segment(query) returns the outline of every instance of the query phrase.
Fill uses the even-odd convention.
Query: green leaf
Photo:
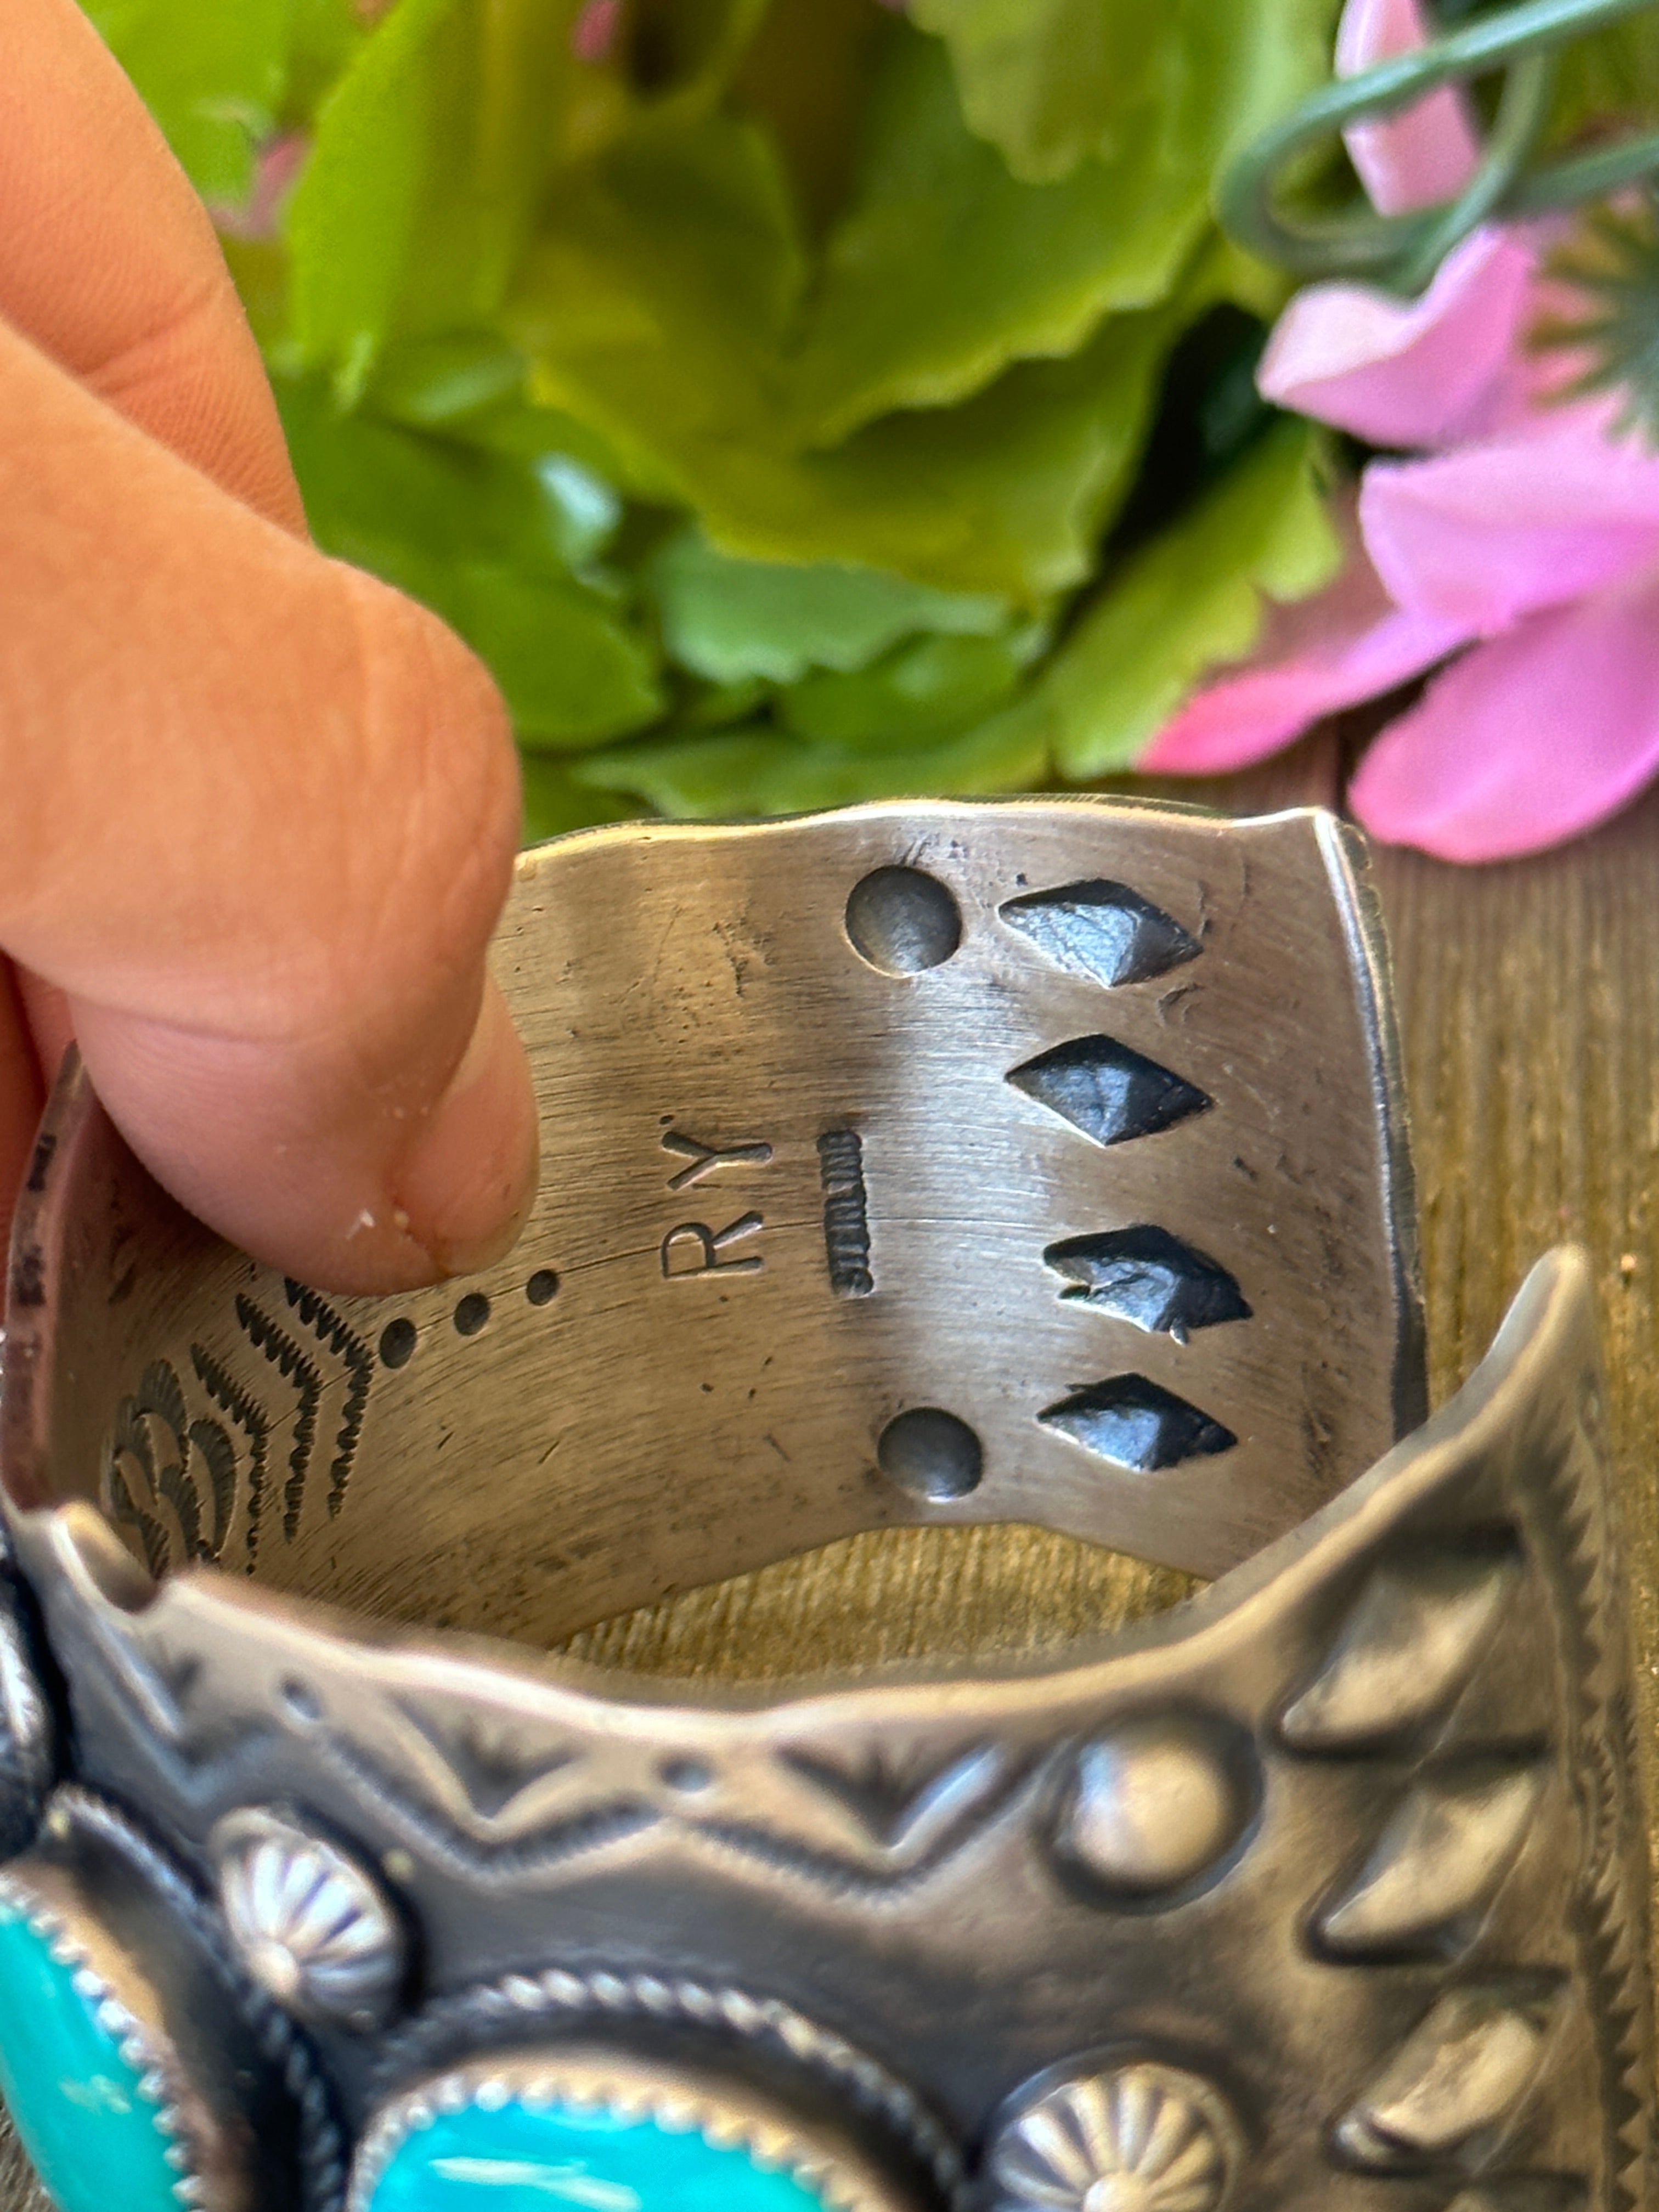
[[[556,449],[536,455],[532,467],[549,514],[556,518],[555,529],[561,556],[573,570],[586,569],[605,550],[623,520],[623,501],[604,478],[573,453]]]
[[[1037,626],[1027,625],[1025,632],[994,636],[937,635],[909,640],[872,665],[848,674],[817,673],[780,695],[776,711],[785,726],[801,738],[862,753],[931,744],[982,720],[1013,693],[1030,655],[1027,640]]]
[[[906,793],[957,794],[1030,787],[1059,771],[1079,781],[1126,766],[1209,667],[1247,652],[1261,628],[1263,596],[1291,601],[1329,581],[1341,557],[1319,483],[1320,433],[1289,418],[1275,425],[1188,514],[1125,562],[1023,696],[945,743],[861,751],[854,743],[808,742],[762,726],[704,738],[674,732],[587,756],[572,773],[583,784],[637,796],[665,812],[697,817],[789,811]]]
[[[468,561],[500,562],[556,580],[564,578],[563,517],[530,464],[380,421],[366,412],[343,413],[319,380],[277,380],[274,388],[313,533],[326,550],[385,573],[383,562],[399,562],[407,571],[441,574],[455,563]]]
[[[1015,179],[997,150],[967,129],[943,48],[901,23],[892,25],[865,123],[866,150],[853,204],[830,240],[807,329],[792,368],[799,431],[805,442],[830,445],[891,408],[944,406],[981,388],[1012,360],[1071,354],[1109,313],[1156,304],[1172,290],[1209,220],[1210,149],[1199,137],[1182,144],[1180,113],[1143,105],[1110,161],[1091,161],[1064,182],[1037,186]]]
[[[611,451],[635,495],[698,514],[706,536],[726,553],[775,563],[830,562],[890,571],[949,592],[996,595],[1035,606],[1090,574],[1098,532],[1132,472],[1162,356],[1196,297],[1150,313],[1111,317],[1073,357],[1019,364],[963,404],[884,416],[830,452],[798,451],[784,350],[804,277],[804,259],[775,158],[753,127],[717,115],[635,131],[586,168],[564,177],[511,306],[512,332],[532,361],[532,397],[582,421]]]
[[[1256,136],[1287,114],[1301,99],[1328,81],[1341,0],[1237,0],[1218,8],[1210,0],[1182,0],[1171,16],[1167,51],[1171,58],[1171,75],[1189,100],[1195,127],[1202,133],[1212,179]]]
[[[813,238],[820,238],[846,204],[857,159],[871,73],[889,19],[871,0],[768,0],[761,23],[734,78],[730,94],[738,108],[762,120],[779,151],[805,223]]]
[[[523,843],[529,845],[587,826],[629,818],[639,810],[613,794],[574,782],[566,763],[554,757],[532,756],[521,760],[524,805]]]
[[[658,720],[665,704],[644,642],[631,635],[599,595],[572,581],[556,581],[496,565],[464,564],[447,578],[441,610],[484,660],[501,689],[521,744],[533,750],[562,750],[596,744]]]
[[[712,549],[694,528],[668,539],[650,563],[646,574],[657,599],[665,642],[678,664],[715,683],[732,684],[753,676],[789,684],[813,668],[857,670],[898,639],[913,631],[990,632],[1000,628],[1007,615],[1005,603],[992,597],[945,593],[896,575],[833,564],[793,566],[734,558]]]
[[[557,151],[560,94],[569,71],[568,31],[574,0],[397,0],[321,105],[311,154],[288,207],[295,337],[303,362],[332,367],[343,397],[359,397],[390,334],[470,326],[494,313],[519,260]]]
[[[291,46],[282,121],[290,126],[308,127],[323,98],[344,70],[369,33],[367,22],[353,0],[291,0]],[[193,9],[198,0],[189,0]]]
[[[689,106],[707,106],[726,89],[768,9],[769,0],[632,0],[625,22],[629,72],[637,90],[658,103],[674,101]]]
[[[1208,178],[1231,151],[1290,107],[1328,74],[1338,0],[1164,0],[1155,10],[1126,0],[912,0],[912,18],[949,46],[964,110],[971,127],[1000,150],[1015,176],[1035,183],[1068,178],[1091,158],[1117,161],[1145,130],[1149,112],[1165,118],[1164,155],[1199,165]]]
[[[211,202],[233,204],[245,201],[252,183],[255,149],[272,131],[283,95],[289,62],[294,0],[222,0],[204,6],[199,0],[86,0],[86,11],[140,92],[200,194]]]
[[[807,275],[784,179],[769,141],[757,127],[720,113],[687,118],[678,112],[637,125],[589,163],[563,176],[509,306],[509,325],[533,362],[532,396],[586,420],[617,448],[638,494],[677,501],[685,495],[684,455],[697,456],[714,444],[726,470],[741,471],[752,447],[777,441],[779,357]]]
[[[793,457],[767,506],[726,504],[712,483],[702,502],[706,528],[748,550],[795,550],[886,566],[949,589],[997,592],[1031,608],[1083,581],[1093,570],[1100,534],[1129,487],[1156,397],[1158,374],[1170,344],[1190,308],[1180,307],[1114,317],[1072,358],[1017,364],[985,391],[954,407],[893,415],[870,424],[836,451]]]
[[[968,120],[975,132],[998,147],[1017,177],[1045,183],[1068,176],[1086,156],[1100,153],[1115,119],[1133,104],[1146,100],[1160,55],[1160,41],[1146,9],[1094,0],[912,0],[911,17],[921,29],[943,36],[950,47]]]
[[[696,682],[686,686],[687,695],[677,706],[676,720],[682,727],[711,732],[726,730],[758,717],[768,706],[774,693],[763,678],[753,678],[726,684]]]
[[[526,366],[519,350],[494,331],[446,331],[406,340],[390,349],[375,374],[368,397],[374,411],[413,426],[433,428],[451,425],[521,392]]]
[[[1168,295],[1209,226],[1212,182],[1230,153],[1326,76],[1335,0],[1172,0],[1153,16],[1116,0],[919,0],[918,21],[974,18],[1024,45],[1051,80],[1079,98],[1088,91],[1087,54],[1098,47],[1109,82],[1091,139],[1036,182],[1025,179],[1006,137],[975,138],[963,117],[944,49],[902,25],[895,25],[871,100],[866,155],[853,207],[831,240],[794,372],[803,434],[828,444],[889,408],[945,405],[979,388],[1011,361],[1072,352],[1108,313],[1155,304]],[[1007,98],[1018,80],[999,63],[985,70],[986,85]],[[1078,15],[1095,26],[1081,40],[1070,36]]]
[[[313,149],[289,204],[285,228],[290,251],[294,330],[302,359],[341,368],[360,391],[389,330],[413,247],[417,217],[434,156],[441,88],[437,78],[441,36],[464,0],[399,0],[321,106]]]
[[[277,385],[279,403],[314,536],[326,550],[369,569],[430,605],[463,634],[491,666],[526,742],[562,747],[595,743],[654,721],[664,708],[650,652],[608,595],[568,574],[572,528],[568,483],[561,485],[548,465],[467,447],[357,414],[343,416],[315,380]]]
[[[805,811],[878,798],[908,795],[968,795],[1023,788],[1042,780],[1048,757],[1041,736],[994,724],[937,746],[907,748],[871,756],[806,743],[763,729],[716,736],[647,741],[585,757],[572,770],[573,779],[586,787],[635,795],[665,814],[701,819]]]
[[[1260,632],[1263,597],[1290,602],[1310,595],[1333,578],[1342,555],[1319,481],[1320,433],[1288,418],[1276,425],[1186,514],[1126,560],[1085,610],[1030,693],[1001,718],[1006,738],[1043,733],[1061,773],[1083,781],[1129,764],[1209,668],[1247,653]]]
[[[281,240],[272,237],[244,237],[229,229],[219,233],[219,243],[254,336],[269,363],[280,354],[285,341],[288,316],[288,258]]]
[[[1549,137],[1553,144],[1571,143],[1617,122],[1631,125],[1659,122],[1659,21],[1649,9],[1632,19],[1569,43],[1558,59]]]
[[[540,464],[549,456],[565,456],[575,461],[595,480],[605,485],[607,511],[617,509],[620,504],[611,487],[623,481],[626,474],[613,450],[586,425],[563,410],[538,406],[517,396],[498,404],[434,425],[459,444],[514,459]],[[374,399],[375,411],[382,411]]]

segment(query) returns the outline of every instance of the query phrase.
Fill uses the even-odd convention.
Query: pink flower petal
[[[1408,302],[1361,285],[1343,283],[1313,285],[1294,296],[1274,328],[1258,374],[1259,387],[1274,403],[1340,426],[1376,444],[1405,447],[1443,446],[1491,428],[1514,410],[1521,370],[1519,339],[1530,313],[1535,252],[1524,234],[1487,228],[1475,232],[1448,257],[1421,299]]]
[[[1632,441],[1613,438],[1607,405],[1596,404],[1540,416],[1533,435],[1497,441],[1419,462],[1374,464],[1366,472],[1360,496],[1360,521],[1370,555],[1395,601],[1414,614],[1455,623],[1484,635],[1503,630],[1527,612],[1565,602],[1629,575],[1659,559],[1659,454]]]
[[[1545,848],[1579,833],[1624,806],[1659,770],[1659,584],[1651,577],[1633,586],[1532,617],[1508,636],[1476,648],[1434,682],[1421,704],[1388,728],[1367,754],[1351,788],[1353,808],[1365,827],[1384,842],[1413,845],[1451,861],[1486,861]]]
[[[246,207],[212,204],[210,210],[217,228],[228,234],[256,240],[274,237],[279,228],[283,203],[301,167],[309,148],[308,134],[294,131],[267,143],[261,149],[256,161],[253,186]]]
[[[580,61],[597,64],[610,58],[622,27],[623,0],[586,0],[571,28],[570,50]]]
[[[1468,641],[1468,633],[1438,622],[1401,614],[1393,605],[1358,546],[1334,584],[1306,601],[1273,609],[1256,652],[1196,692],[1156,736],[1136,765],[1146,773],[1205,774],[1230,772],[1267,756],[1326,714],[1392,690]]]
[[[1452,198],[1467,182],[1479,158],[1478,139],[1464,96],[1449,87],[1429,95],[1400,115],[1354,125],[1344,134],[1350,157],[1375,206],[1384,214],[1404,212]],[[1374,64],[1424,45],[1428,33],[1416,0],[1348,0],[1338,33],[1335,62],[1338,76],[1358,75]]]

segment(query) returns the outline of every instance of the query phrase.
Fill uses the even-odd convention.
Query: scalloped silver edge
[[[648,2119],[675,2133],[696,2132],[713,2149],[743,2149],[762,2170],[787,2173],[830,2212],[894,2212],[894,2198],[870,2187],[857,2171],[781,2119],[774,2121],[744,2100],[726,2103],[714,2085],[681,2079],[652,2080],[649,2060],[631,2060],[627,2054],[576,2050],[562,2057],[557,2053],[496,2054],[459,2065],[418,2083],[378,2112],[363,2138],[354,2166],[345,2212],[368,2212],[381,2180],[401,2147],[445,2115],[468,2110],[490,2111],[511,2102],[604,2112],[608,2118]]]
[[[58,1813],[73,1827],[77,1821],[129,1856],[160,1888],[169,1905],[202,1942],[207,1963],[245,2009],[263,2057],[276,2071],[299,2115],[302,2212],[343,2212],[346,2173],[346,2148],[329,2088],[303,2033],[263,1989],[243,1974],[218,1919],[167,1854],[119,1805],[98,1791],[76,1783],[63,1783],[50,1800],[44,1826],[53,1827]]]
[[[422,2049],[433,2034],[453,2025],[458,2036],[495,2029],[518,2015],[528,2027],[551,2016],[649,2019],[726,2028],[746,2042],[774,2039],[802,2068],[850,2094],[855,2109],[877,2117],[908,2147],[948,2203],[962,2201],[966,2185],[963,2158],[956,2142],[910,2088],[875,2059],[776,1998],[759,1998],[732,1986],[711,1987],[687,1978],[552,1968],[538,1974],[515,1972],[438,2001],[387,2040],[380,2074],[382,2083],[392,2069],[465,2063]]]
[[[172,2057],[93,1966],[85,1950],[71,1936],[62,1917],[7,1871],[0,1870],[0,1902],[17,1912],[33,1934],[46,1942],[56,1963],[70,1969],[75,1992],[88,2003],[100,2028],[115,2039],[122,2058],[139,2073],[139,2090],[153,2106],[154,2124],[163,2139],[163,2159],[179,2172],[171,2191],[181,2206],[201,2209],[206,2203],[206,2185],[195,2166],[182,2109],[187,2092]]]

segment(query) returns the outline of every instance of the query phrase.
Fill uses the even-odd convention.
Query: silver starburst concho
[[[392,2008],[405,1971],[405,1940],[397,1913],[375,1881],[348,1852],[280,1812],[263,1808],[239,1810],[219,1822],[213,1837],[222,1906],[233,1942],[247,1972],[285,2008],[306,2019],[366,2032],[383,2024]]]
[[[990,2163],[996,2212],[1220,2212],[1231,2197],[1243,2155],[1243,2136],[1230,2107],[1212,2086],[1187,2071],[1152,2063],[1133,2063],[1072,2079],[1048,2090],[1010,2119],[994,2143]]]

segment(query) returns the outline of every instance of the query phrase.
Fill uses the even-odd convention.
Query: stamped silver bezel
[[[915,2200],[890,2186],[867,2160],[828,2130],[795,2118],[748,2087],[704,2070],[665,2065],[603,2047],[574,2045],[568,2048],[504,2051],[423,2078],[378,2112],[370,2123],[354,2163],[345,2212],[369,2212],[380,2183],[400,2148],[443,2114],[470,2109],[489,2111],[512,2102],[600,2112],[610,2117],[651,2120],[676,2133],[696,2133],[713,2149],[744,2151],[758,2167],[787,2174],[827,2212],[915,2212]]]
[[[71,1971],[76,1992],[91,2010],[98,2027],[116,2043],[122,2059],[139,2075],[138,2091],[149,2102],[165,2159],[177,2172],[171,2189],[179,2203],[196,2212],[240,2212],[240,2204],[213,2173],[221,2160],[222,2131],[179,2063],[172,2043],[142,2015],[144,1983],[112,1937],[87,1941],[85,1911],[69,1901],[66,1885],[55,1881],[50,1866],[13,1863],[0,1869],[0,1898],[16,1912],[34,1936],[47,1945],[56,1963]],[[71,1914],[83,1923],[81,1936],[70,1932]]]

